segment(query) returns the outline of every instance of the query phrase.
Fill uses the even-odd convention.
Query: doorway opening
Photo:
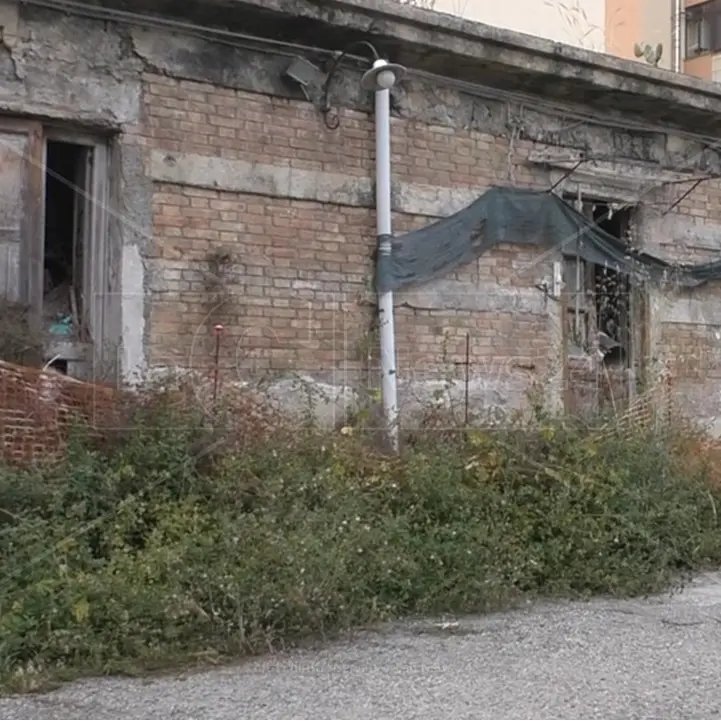
[[[87,341],[87,327],[85,322],[86,302],[86,259],[90,245],[90,225],[88,215],[88,201],[90,190],[92,148],[78,144],[48,140],[46,147],[45,219],[44,238],[44,296],[43,303],[45,324],[54,339],[81,342]]]
[[[603,362],[610,365],[623,365],[628,361],[630,344],[632,336],[630,329],[630,305],[631,289],[629,276],[614,269],[596,264],[593,268],[594,274],[594,289],[597,332],[602,335],[598,340],[599,346],[604,353]],[[631,221],[631,209],[627,207],[615,210],[604,203],[595,203],[593,209],[593,218],[595,223],[606,232],[627,244]]]
[[[602,263],[596,264],[583,260],[577,247],[569,249],[564,259],[564,278],[568,312],[565,331],[567,342],[567,383],[565,407],[572,413],[590,414],[611,409],[615,412],[624,407],[636,393],[637,363],[637,347],[643,336],[639,331],[641,301],[639,293],[643,289],[636,287],[628,275]],[[630,246],[634,207],[585,198],[565,199],[595,225],[624,244]]]
[[[629,276],[604,265],[589,263],[578,256],[567,257],[565,265],[565,283],[568,290],[568,327],[571,355],[578,356],[591,354],[595,350],[601,353],[604,365],[623,365],[628,362],[630,343],[633,335],[630,328],[631,317],[630,308],[631,287]],[[582,204],[582,213],[606,232],[624,242],[628,243],[632,214],[632,207],[613,208],[608,202],[590,201]]]

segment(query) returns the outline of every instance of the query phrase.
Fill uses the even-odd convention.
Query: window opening
[[[685,55],[688,60],[701,54],[718,51],[721,47],[721,0],[709,0],[686,8],[685,13]]]

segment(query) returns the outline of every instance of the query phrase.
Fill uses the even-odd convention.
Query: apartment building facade
[[[420,5],[437,11],[598,52],[603,52],[626,59],[652,63],[661,68],[683,72],[703,79],[721,81],[721,0],[518,0],[513,3],[499,3],[488,0],[400,0],[406,4]]]
[[[685,17],[684,72],[702,78],[716,82],[721,81],[721,2],[717,0],[686,0]]]
[[[721,81],[721,0],[629,0],[606,0],[606,32],[605,36],[606,52],[628,59],[637,59],[636,45],[656,47],[661,44],[664,48],[659,66],[714,82]]]

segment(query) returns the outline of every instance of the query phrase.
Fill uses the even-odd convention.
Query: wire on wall
[[[367,67],[369,58],[344,52],[339,56],[339,51],[269,38],[259,38],[252,35],[216,28],[209,28],[189,22],[155,17],[128,11],[90,6],[71,0],[20,0],[22,4],[39,7],[87,18],[146,28],[163,29],[208,41],[257,52],[295,57],[300,53],[329,58],[338,66],[344,61],[352,62],[362,67]],[[452,88],[472,97],[507,102],[514,102],[562,119],[572,121],[571,128],[582,124],[619,130],[665,134],[669,133],[670,128],[650,123],[639,123],[602,118],[580,111],[571,110],[566,106],[531,95],[487,86],[437,74],[424,70],[408,68],[408,77],[434,84]],[[708,148],[719,149],[719,139],[674,128],[672,132],[679,137],[703,143]],[[661,182],[645,189],[643,197],[668,183]],[[517,140],[520,130],[517,124],[512,128],[511,146]],[[534,265],[556,251],[555,247],[534,260]],[[675,207],[696,187],[698,183],[680,197],[671,207]],[[513,183],[511,150],[508,157],[510,179]]]
[[[301,52],[335,59],[339,52],[335,50],[269,38],[260,38],[248,34],[217,28],[210,28],[190,22],[156,17],[130,11],[89,6],[73,0],[20,0],[23,5],[39,7],[98,20],[115,22],[147,28],[164,29],[179,32],[202,39],[258,52],[279,54],[291,57]],[[571,110],[566,106],[528,94],[483,85],[437,74],[424,70],[408,68],[408,77],[450,87],[473,97],[525,104],[551,115],[583,122],[593,126],[612,128],[618,130],[667,134],[670,128],[650,123],[640,123],[624,120],[605,119],[580,111]],[[718,138],[673,128],[673,133],[679,137],[705,143],[714,148],[719,148]],[[366,66],[369,58],[348,53],[343,59]]]

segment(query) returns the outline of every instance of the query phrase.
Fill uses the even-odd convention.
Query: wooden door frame
[[[42,327],[42,318],[44,287],[44,227],[45,205],[44,189],[45,147],[42,122],[38,121],[0,116],[0,132],[26,134],[28,138],[26,153],[24,158],[23,213],[20,230],[19,267],[19,277],[20,302],[28,306],[31,330],[38,333]]]

